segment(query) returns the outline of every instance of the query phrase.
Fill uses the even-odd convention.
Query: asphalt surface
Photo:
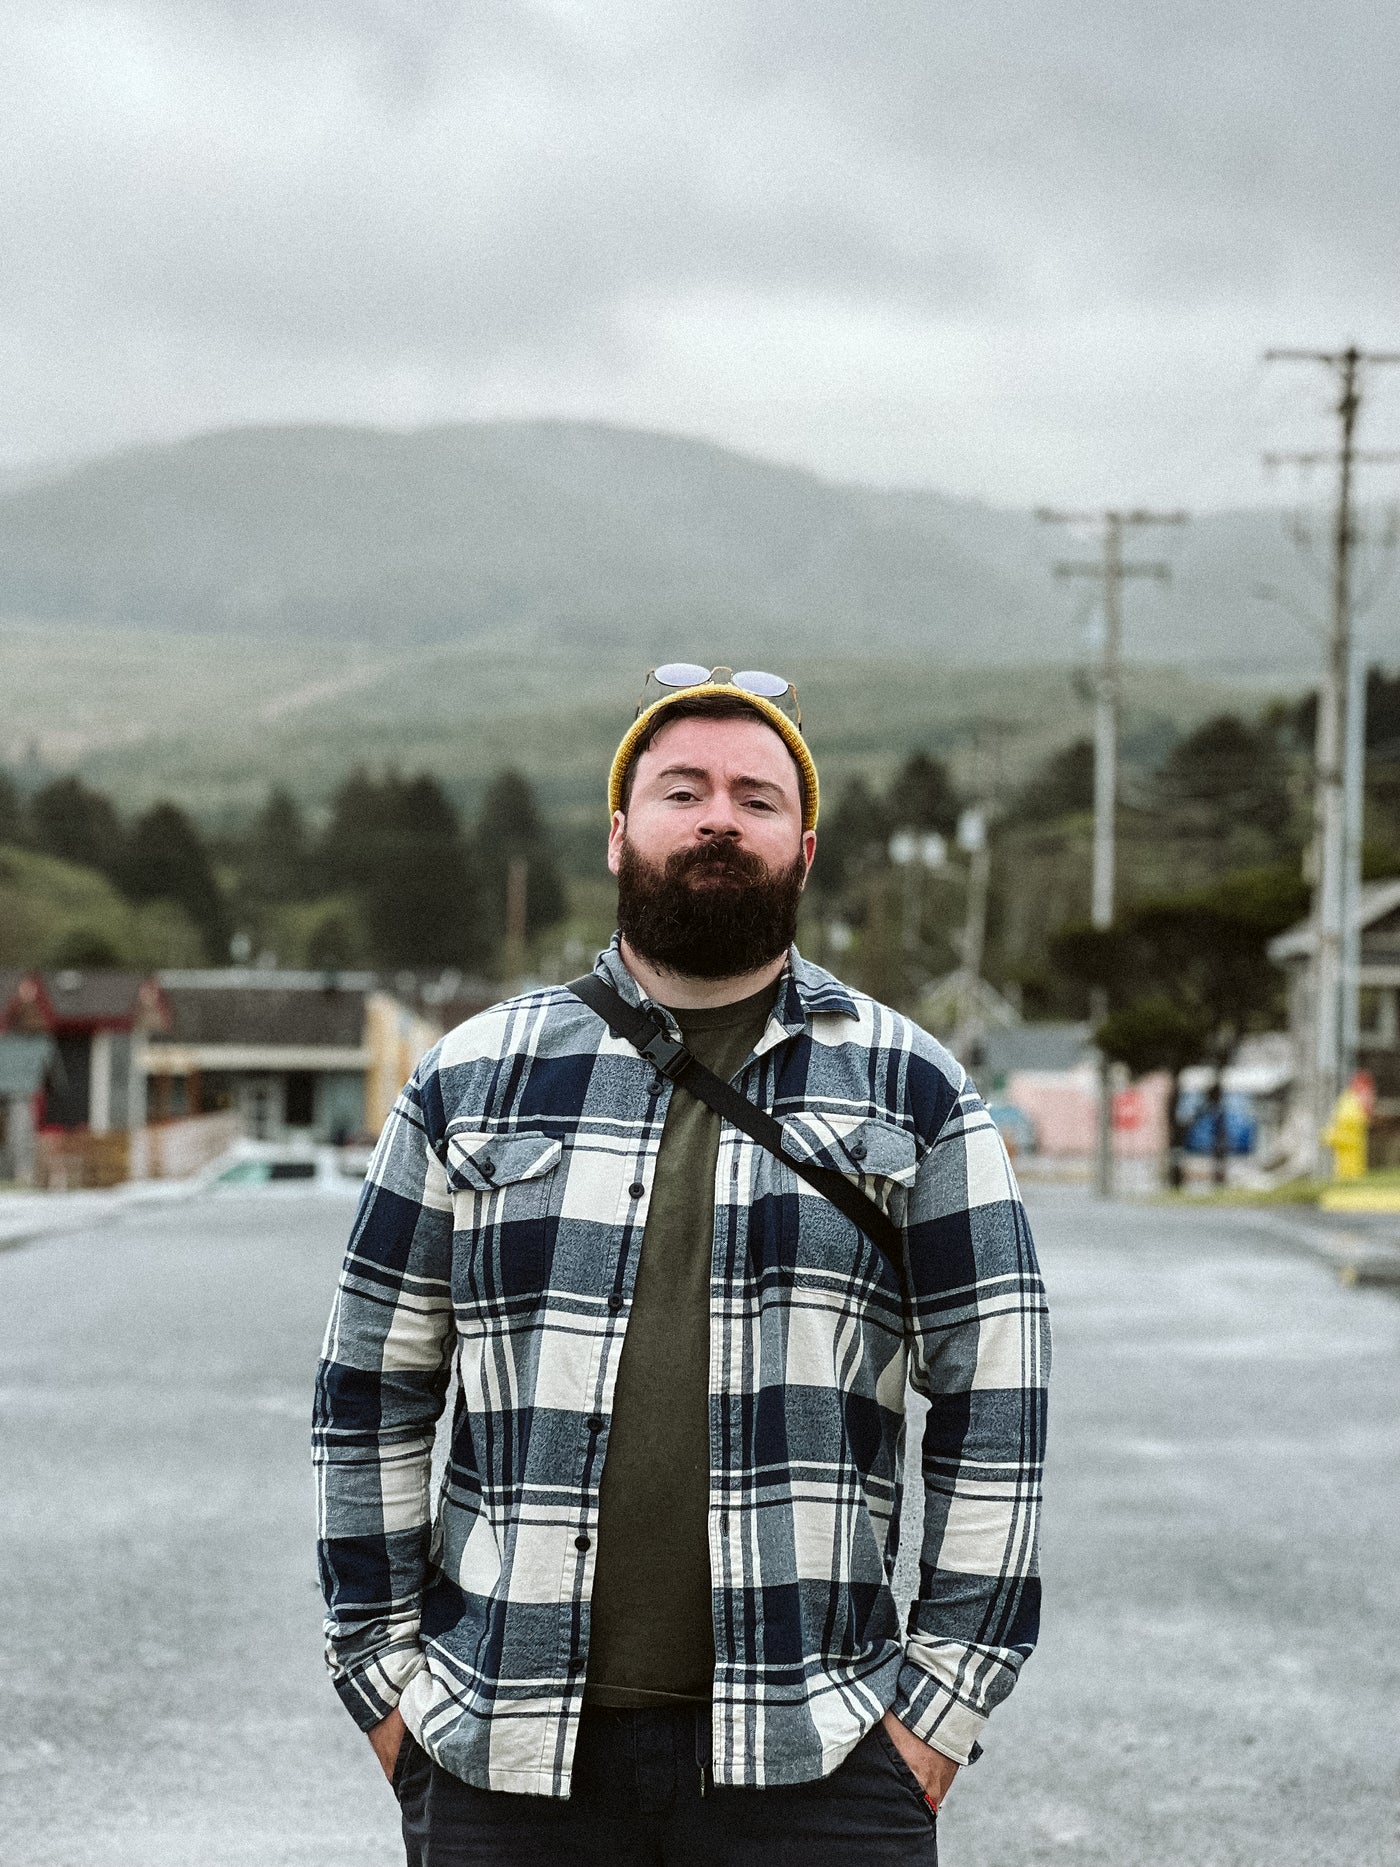
[[[1015,1695],[993,1720],[984,1759],[957,1783],[941,1821],[944,1867],[1101,1863],[1119,1867],[1392,1867],[1400,1858],[1397,1763],[1400,1752],[1400,1300],[1386,1291],[1342,1286],[1327,1265],[1238,1214],[1095,1206],[1080,1194],[1044,1189],[1031,1197],[1057,1328],[1042,1644]],[[392,1797],[322,1674],[307,1445],[310,1379],[351,1209],[344,1199],[268,1194],[147,1208],[0,1255],[0,1680],[0,1859],[9,1867],[383,1867],[402,1860]]]

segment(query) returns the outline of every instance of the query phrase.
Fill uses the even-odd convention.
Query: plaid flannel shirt
[[[782,1122],[789,1151],[848,1174],[903,1227],[904,1291],[887,1261],[829,1202],[743,1133],[723,1125],[716,1173],[710,1319],[710,1550],[716,1656],[711,1729],[715,1781],[753,1787],[814,1779],[832,1770],[887,1708],[950,1757],[963,1761],[1036,1641],[1039,1600],[1036,1542],[1049,1350],[1045,1301],[1026,1219],[999,1134],[957,1063],[919,1028],[792,953],[768,1026],[735,1084]],[[328,1661],[343,1702],[366,1730],[399,1704],[410,1730],[443,1766],[479,1788],[567,1796],[586,1673],[600,1472],[670,1085],[562,986],[501,1003],[452,1031],[425,1057],[387,1120],[360,1200],[318,1371],[314,1431]],[[903,1639],[890,1587],[898,1537],[906,1379],[927,1396],[919,1585]],[[458,1390],[435,1512],[430,1497],[434,1435],[454,1370]],[[631,1004],[644,1002],[613,941],[598,967]]]

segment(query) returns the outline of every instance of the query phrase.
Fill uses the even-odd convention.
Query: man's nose
[[[725,836],[737,839],[742,835],[743,827],[742,820],[732,803],[723,796],[714,797],[696,830],[699,835],[706,838]]]

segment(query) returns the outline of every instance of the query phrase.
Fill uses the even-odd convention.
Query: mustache
[[[768,873],[767,866],[759,856],[728,840],[713,840],[679,851],[674,851],[663,866],[667,880],[681,879],[690,875],[709,871],[725,873],[737,881],[752,883],[762,881]]]

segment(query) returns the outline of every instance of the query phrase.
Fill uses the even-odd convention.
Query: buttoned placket
[[[581,1473],[580,1516],[585,1525],[590,1522],[595,1507],[590,1503],[590,1490],[600,1493],[601,1469],[595,1474],[595,1459],[606,1459],[607,1418],[599,1413],[589,1413],[584,1422],[587,1437]],[[672,1086],[657,1071],[644,1084],[643,1120],[648,1153],[654,1165],[670,1099],[660,1100]],[[568,1676],[577,1680],[586,1672],[587,1652],[576,1644],[581,1609],[591,1601],[591,1578],[583,1579],[581,1596],[574,1603],[570,1652],[567,1661]],[[639,1236],[630,1247],[624,1246],[606,1294],[606,1306],[612,1315],[620,1315],[627,1305],[623,1287],[630,1253],[640,1254],[642,1240]],[[574,1548],[583,1555],[593,1547],[590,1531],[581,1529],[574,1538]],[[645,1182],[634,1179],[627,1188],[629,1202],[635,1202],[646,1194]],[[608,1351],[620,1360],[626,1332],[625,1319]],[[629,1220],[635,1225],[635,1213],[629,1213]]]

